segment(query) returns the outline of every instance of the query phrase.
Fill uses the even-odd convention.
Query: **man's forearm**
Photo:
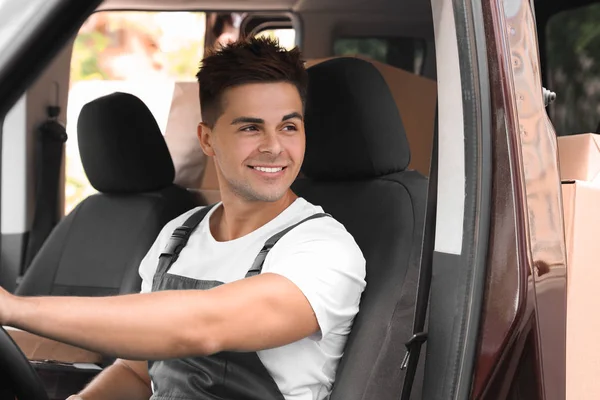
[[[21,298],[10,295],[0,289],[0,324],[9,325],[46,337],[102,353],[130,360],[155,360],[209,355],[222,351],[245,351],[249,352],[283,346],[314,334],[320,328],[312,305],[299,287],[286,277],[272,273],[264,273],[257,276],[221,285],[209,290],[179,290],[99,298],[71,297],[41,297]]]
[[[146,360],[174,358],[185,356],[210,354],[210,350],[202,342],[202,336],[198,325],[189,326],[191,320],[202,324],[202,306],[189,306],[193,304],[202,304],[203,291],[165,291],[155,293],[97,298],[77,297],[12,297],[6,324],[60,341],[101,353],[132,360]],[[195,331],[193,336],[189,334],[190,330]]]
[[[152,394],[150,384],[122,360],[117,360],[114,364],[107,368],[92,381],[79,395],[84,400],[148,400]]]

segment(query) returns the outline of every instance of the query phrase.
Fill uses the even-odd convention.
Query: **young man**
[[[229,45],[204,59],[198,76],[203,120],[197,130],[203,151],[215,160],[222,200],[217,206],[192,210],[167,224],[139,267],[143,281],[141,294],[103,298],[19,298],[0,292],[0,322],[79,346],[120,357],[74,399],[184,399],[321,400],[328,396],[365,284],[365,260],[355,242],[341,224],[289,190],[302,165],[305,147],[303,115],[307,76],[298,50],[286,51],[269,39],[253,39]],[[292,226],[268,252],[263,248],[274,236]]]

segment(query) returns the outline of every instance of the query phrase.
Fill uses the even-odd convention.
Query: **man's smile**
[[[282,175],[287,168],[286,166],[248,166],[249,168],[261,176],[266,177],[276,177]]]

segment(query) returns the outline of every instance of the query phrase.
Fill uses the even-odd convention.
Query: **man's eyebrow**
[[[231,125],[234,125],[244,123],[264,124],[264,120],[260,118],[250,117],[236,117],[231,123]]]
[[[291,113],[286,115],[282,118],[282,122],[290,119],[297,118],[301,120],[303,120],[303,118],[301,114],[297,112],[293,112]]]

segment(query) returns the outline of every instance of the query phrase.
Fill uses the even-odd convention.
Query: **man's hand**
[[[11,308],[14,301],[14,296],[2,288],[0,286],[0,326],[9,325],[9,320]]]
[[[118,359],[114,364],[104,370],[90,383],[81,391],[77,394],[71,396],[66,400],[148,400],[152,394],[150,377],[148,371],[148,362],[134,361]]]

